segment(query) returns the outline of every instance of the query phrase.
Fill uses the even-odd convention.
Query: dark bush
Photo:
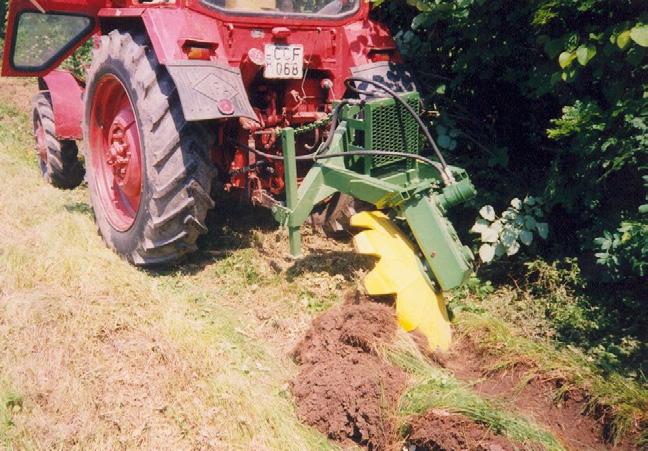
[[[410,0],[408,8],[400,1],[386,1],[376,13],[393,28],[404,54],[420,80],[429,101],[441,114],[435,124],[438,141],[454,161],[469,168],[481,192],[481,202],[504,208],[512,198],[530,194],[543,197],[549,213],[552,246],[544,246],[547,256],[579,255],[609,275],[609,279],[645,279],[648,234],[645,215],[638,210],[645,202],[646,190],[642,176],[648,173],[648,8],[642,0],[527,0]],[[609,245],[611,234],[619,239]]]

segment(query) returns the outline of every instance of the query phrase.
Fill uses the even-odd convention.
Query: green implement
[[[465,171],[456,167],[444,167],[419,157],[423,142],[418,125],[410,113],[394,98],[380,98],[375,100],[348,102],[337,106],[339,116],[336,127],[326,146],[322,146],[315,156],[315,163],[298,186],[295,149],[295,131],[290,128],[283,129],[281,135],[285,168],[286,204],[274,206],[273,211],[276,220],[288,228],[291,255],[298,257],[301,253],[300,228],[307,219],[316,205],[338,192],[346,194],[373,205],[384,213],[370,221],[355,221],[360,227],[372,228],[372,245],[365,245],[358,251],[378,256],[412,254],[414,258],[405,260],[419,262],[414,270],[420,278],[424,278],[432,296],[429,303],[440,304],[438,315],[448,321],[444,305],[438,301],[434,291],[454,289],[464,283],[472,271],[473,254],[461,243],[454,228],[445,215],[448,208],[466,201],[475,195],[475,190]],[[408,287],[398,287],[398,277],[391,277],[394,283],[379,287],[368,278],[365,284],[370,294],[394,294],[398,297]],[[414,330],[419,322],[411,320],[416,314],[412,309],[397,305],[397,310],[408,311],[410,319],[399,317],[406,330]],[[418,112],[420,101],[417,93],[407,93],[400,97]],[[433,339],[426,333],[430,341],[446,349],[450,340]],[[403,235],[396,241],[376,238],[383,232],[388,236]],[[421,292],[408,296],[426,296]],[[393,246],[399,246],[398,252],[394,252]],[[402,303],[412,304],[413,300]]]

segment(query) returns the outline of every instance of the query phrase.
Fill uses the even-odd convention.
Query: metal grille
[[[371,143],[366,143],[370,149],[414,153],[419,153],[421,146],[420,132],[417,123],[402,105],[392,100],[391,102],[382,102],[371,105],[371,124],[372,136]],[[373,156],[372,168],[376,168],[390,165],[396,162],[401,162],[405,158],[397,157]],[[414,95],[405,100],[420,115],[420,109],[419,96]]]

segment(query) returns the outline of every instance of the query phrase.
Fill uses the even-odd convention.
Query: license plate
[[[270,79],[301,79],[303,76],[303,70],[304,50],[303,45],[281,45],[267,44],[265,47],[265,66],[264,77]]]

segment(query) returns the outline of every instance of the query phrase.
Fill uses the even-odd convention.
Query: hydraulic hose
[[[443,169],[440,163],[417,154],[413,154],[404,152],[388,151],[367,150],[365,151],[350,151],[334,153],[326,153],[322,154],[314,153],[296,156],[296,160],[303,161],[314,161],[333,158],[351,156],[388,156],[408,158],[417,160],[436,168],[439,172],[443,173]],[[251,152],[263,158],[278,161],[283,161],[284,157],[279,155],[269,154],[242,143],[230,138],[225,138],[228,142],[236,146]]]

